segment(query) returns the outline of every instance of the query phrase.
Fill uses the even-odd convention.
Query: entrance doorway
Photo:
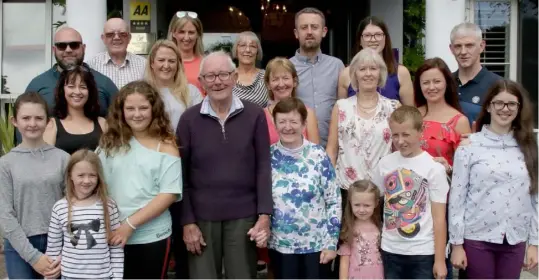
[[[235,34],[248,30],[257,34],[260,38],[264,55],[261,67],[265,67],[266,62],[277,56],[292,57],[300,45],[293,34],[295,13],[306,7],[314,7],[319,9],[325,14],[328,31],[326,37],[322,42],[322,52],[339,57],[346,65],[354,54],[354,41],[356,29],[360,20],[369,14],[369,0],[335,0],[331,1],[323,0],[238,0],[216,1],[205,0],[189,1],[174,1],[158,0],[159,11],[158,18],[158,34],[166,36],[170,20],[177,11],[193,11],[197,13],[203,24],[205,37],[205,43],[218,34]]]

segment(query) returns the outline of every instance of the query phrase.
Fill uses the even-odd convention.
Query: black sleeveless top
[[[56,137],[56,142],[55,146],[60,149],[70,154],[72,154],[78,150],[84,148],[94,151],[97,147],[102,133],[102,130],[97,119],[94,122],[94,128],[92,132],[85,134],[71,134],[66,131],[61,122],[58,118],[54,118],[56,123],[57,130]]]

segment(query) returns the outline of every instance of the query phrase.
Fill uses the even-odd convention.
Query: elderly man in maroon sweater
[[[183,167],[184,193],[181,210],[183,229],[183,236],[189,255],[188,259],[190,278],[201,278],[212,279],[221,278],[223,258],[226,278],[239,279],[256,279],[256,247],[265,247],[269,236],[270,216],[272,209],[271,173],[268,129],[264,112],[256,105],[233,96],[232,92],[237,76],[234,63],[225,52],[214,52],[202,59],[199,79],[207,94],[203,102],[188,109],[182,116],[178,125],[177,135]]]

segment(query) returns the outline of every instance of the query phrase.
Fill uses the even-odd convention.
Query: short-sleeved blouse
[[[428,120],[423,120],[423,132],[421,144],[422,149],[434,157],[444,157],[452,167],[453,163],[453,158],[456,150],[460,143],[461,137],[460,133],[457,132],[455,128],[458,121],[463,115],[459,113],[451,118],[448,122],[444,123]]]
[[[129,141],[130,149],[126,152],[118,152],[107,157],[99,147],[97,151],[103,165],[104,175],[108,188],[109,194],[116,202],[120,212],[120,220],[122,221],[145,206],[160,193],[177,194],[181,200],[182,188],[182,174],[181,159],[156,150],[149,149],[133,138]],[[168,238],[171,234],[172,219],[169,211],[165,210],[162,214],[136,229],[126,244],[147,244]]]
[[[265,84],[264,79],[265,70],[260,70],[257,74],[252,84],[248,85],[244,85],[238,82],[233,89],[233,94],[242,100],[247,101],[254,103],[258,105],[262,108],[268,107],[269,97],[268,90]]]
[[[344,243],[339,247],[338,254],[342,256],[349,256],[349,262],[348,279],[384,279],[383,268],[379,246],[380,234],[380,230],[373,224],[355,224],[354,229],[356,236],[353,241]]]

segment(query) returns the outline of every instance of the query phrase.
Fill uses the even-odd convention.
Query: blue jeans
[[[41,279],[44,277],[38,273],[33,269],[31,265],[24,260],[12,246],[6,238],[4,244],[4,250],[5,260],[8,277],[10,279]],[[40,251],[40,252],[45,253],[47,245],[47,235],[43,234],[29,237],[28,238],[33,247]]]
[[[382,250],[382,256],[384,271],[384,279],[433,279],[434,275],[433,276],[434,255],[402,255],[386,252]]]

